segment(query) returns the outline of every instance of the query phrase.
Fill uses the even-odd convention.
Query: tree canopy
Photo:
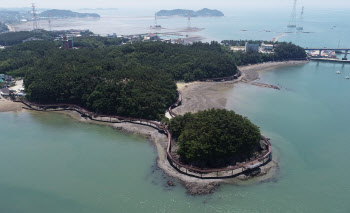
[[[128,116],[132,117],[152,119],[161,119],[164,114],[166,108],[174,102],[177,98],[176,85],[171,75],[157,68],[130,62],[116,49],[113,50],[101,48],[89,49],[90,48],[68,51],[57,49],[51,51],[49,55],[37,61],[28,71],[25,77],[24,82],[27,94],[27,98],[31,101],[39,103],[66,103],[77,104],[98,113],[104,114]]]
[[[182,162],[199,167],[212,167],[225,166],[233,162],[244,160],[253,155],[254,152],[259,151],[260,147],[260,143],[259,143],[261,136],[259,128],[253,124],[246,118],[231,111],[223,109],[210,109],[212,110],[201,111],[197,113],[186,113],[185,115],[174,118],[170,121],[169,126],[171,132],[179,146],[178,151],[177,151]]]
[[[192,45],[180,45],[157,42],[142,42],[120,46],[121,39],[110,39],[99,37],[78,38],[75,43],[81,48],[66,50],[59,48],[59,42],[47,41],[35,41],[18,44],[8,48],[0,52],[0,73],[10,74],[14,76],[25,76],[24,81],[27,97],[31,101],[44,104],[65,103],[77,104],[99,113],[161,120],[166,109],[176,100],[177,96],[175,80],[182,80],[189,81],[233,75],[237,72],[237,68],[232,58],[219,44],[214,42],[210,44],[202,43],[196,43]]]
[[[85,36],[80,37],[74,38],[74,45],[75,47],[84,48],[102,48],[107,46],[116,45],[120,45],[128,41],[128,39],[122,38],[110,38],[99,36],[93,36],[89,37]]]
[[[276,44],[275,45],[274,52],[272,53],[247,52],[239,51],[231,53],[233,59],[237,65],[237,66],[241,66],[250,64],[254,64],[273,61],[291,60],[296,59],[306,59],[307,56],[304,48],[302,48],[292,43],[280,42]],[[256,41],[256,43],[262,42],[260,41]]]
[[[118,38],[109,38],[94,36],[75,38],[75,44],[79,49],[64,50],[61,43],[47,40],[29,42],[16,44],[24,38],[38,33],[43,38],[49,38],[56,35],[46,31],[6,33],[0,35],[0,40],[6,38],[7,43],[12,41],[15,45],[0,51],[0,73],[23,77],[28,100],[44,104],[65,103],[77,104],[99,113],[115,115],[121,115],[151,119],[162,119],[165,110],[177,98],[175,80],[193,81],[211,78],[217,78],[231,76],[237,73],[237,68],[236,64],[241,65],[281,59],[288,59],[305,55],[303,49],[290,43],[283,43],[276,47],[274,54],[263,54],[250,52],[246,53],[230,53],[223,46],[216,42],[206,43],[197,42],[189,45],[173,44],[161,42],[138,42],[131,44],[123,44],[126,40]]]
[[[9,46],[22,43],[23,40],[33,37],[46,40],[55,40],[53,39],[59,35],[59,33],[57,32],[48,31],[42,30],[38,30],[34,31],[25,31],[15,32],[11,32],[0,34],[0,45]]]

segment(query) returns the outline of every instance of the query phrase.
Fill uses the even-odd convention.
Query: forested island
[[[0,21],[7,23],[10,23],[19,21],[22,17],[26,15],[28,16],[28,14],[24,14],[23,12],[7,10],[3,9],[1,10],[0,11]]]
[[[65,10],[51,9],[53,10],[48,10],[40,13],[39,16],[40,17],[45,18],[49,17],[54,18],[88,18],[86,17],[100,18],[100,15],[96,13],[82,13],[74,12],[69,10]]]
[[[223,109],[210,109],[212,110],[201,111],[197,113],[186,113],[185,115],[176,117],[170,121],[169,126],[174,138],[177,140],[178,148],[177,153],[183,163],[200,168],[218,168],[236,164],[238,162],[248,161],[248,159],[262,151],[260,143],[261,135],[259,128],[253,124],[246,118],[231,111]]]
[[[215,42],[211,44],[203,43],[196,43],[192,45],[177,45],[160,42],[142,42],[118,46],[109,44],[102,47],[85,47],[75,50],[65,50],[58,48],[57,43],[50,41],[33,41],[17,45],[0,52],[0,73],[6,73],[16,76],[23,76],[28,100],[39,103],[72,103],[85,107],[95,112],[114,115],[121,115],[134,117],[161,120],[167,107],[177,99],[177,94],[175,80],[184,80],[189,81],[234,75],[237,71],[237,67],[227,51],[221,48],[221,45]]]
[[[200,42],[189,45],[172,44],[161,42],[139,42],[121,45],[125,41],[121,38],[110,38],[94,36],[76,38],[75,45],[80,49],[65,50],[61,47],[62,43],[49,40],[55,35],[55,32],[40,31],[34,32],[19,32],[0,35],[0,44],[4,43],[1,37],[6,38],[6,43],[17,43],[28,34],[47,39],[42,41],[33,41],[15,45],[0,52],[0,73],[23,77],[28,100],[39,103],[45,104],[66,103],[77,104],[95,112],[114,115],[122,115],[134,117],[161,120],[167,107],[176,100],[177,95],[175,81],[191,81],[232,76],[237,73],[237,65],[251,64],[269,61],[294,59],[305,57],[305,53],[302,48],[290,43],[280,43],[273,54],[230,52],[217,42],[205,43]]]
[[[0,52],[0,73],[24,78],[24,83],[27,100],[33,103],[44,104],[72,104],[77,105],[97,114],[122,116],[159,121],[163,124],[168,124],[170,131],[178,146],[176,153],[181,163],[199,168],[220,168],[230,166],[236,166],[240,163],[255,160],[265,153],[261,140],[260,130],[246,118],[231,111],[214,109],[176,117],[170,120],[165,117],[165,112],[178,98],[176,81],[190,82],[199,80],[214,79],[232,76],[238,73],[237,65],[253,64],[262,62],[295,59],[301,59],[306,57],[304,49],[291,43],[277,43],[273,53],[245,52],[233,52],[228,50],[226,46],[216,42],[206,43],[198,42],[186,45],[169,43],[157,41],[144,41],[129,43],[127,38],[109,38],[87,34],[74,39],[76,49],[64,49],[62,41],[52,40],[57,32],[34,31],[0,34],[0,42],[13,44]],[[25,37],[34,35],[44,40],[31,41],[23,43],[19,41]]]
[[[189,17],[187,16],[194,17],[220,17],[225,15],[220,11],[218,10],[213,10],[206,8],[204,8],[204,9],[196,11],[190,10],[181,9],[169,10],[162,10],[156,13],[157,16],[178,16]]]

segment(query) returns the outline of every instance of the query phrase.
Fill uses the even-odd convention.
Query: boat
[[[151,29],[163,29],[161,25],[153,25],[155,26],[150,26]]]
[[[348,76],[346,76],[345,79],[350,79],[350,77]]]
[[[341,72],[339,71],[337,71],[336,74],[341,74]]]

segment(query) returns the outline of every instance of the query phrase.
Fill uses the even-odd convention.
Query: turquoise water
[[[350,74],[350,65],[311,62],[305,65],[280,68],[263,73],[259,81],[281,86],[280,91],[243,84],[235,86],[229,93],[228,108],[246,116],[261,127],[261,131],[273,141],[273,158],[279,162],[280,170],[274,179],[264,183],[244,186],[226,185],[220,187],[214,194],[196,197],[189,196],[179,182],[175,188],[167,188],[165,175],[156,167],[156,151],[148,141],[135,136],[126,136],[107,127],[78,123],[71,119],[61,115],[49,113],[0,113],[0,212],[12,213],[62,212],[74,213],[83,212],[231,212],[247,213],[312,212],[318,213],[339,212],[350,212],[349,196],[350,190],[350,176],[348,154],[350,148],[348,123],[350,119],[349,107],[350,103],[350,81],[343,77]],[[221,19],[193,18],[192,26],[207,28],[198,34],[209,40],[236,39],[270,39],[283,33],[289,17],[289,11],[274,10],[269,12],[236,10]],[[311,34],[288,34],[280,40],[292,41],[305,47],[316,46],[338,47],[339,40],[341,47],[350,47],[350,42],[347,38],[350,33],[349,13],[341,10],[336,11],[308,10],[305,16],[305,31],[315,32]],[[69,21],[69,28],[89,28],[93,31],[101,34],[114,33],[123,34],[148,32],[147,26],[153,24],[152,16],[138,17],[114,17],[108,16],[96,21]],[[186,26],[187,19],[159,19],[160,24],[169,29],[178,29]],[[341,75],[334,74],[339,70]],[[262,30],[272,31],[267,33]]]
[[[244,84],[237,85],[230,91],[228,107],[248,117],[261,127],[262,132],[273,140],[274,159],[279,161],[280,170],[274,179],[264,183],[245,186],[227,185],[221,186],[214,194],[196,197],[188,196],[179,182],[175,188],[166,187],[167,178],[156,166],[156,151],[148,141],[136,136],[128,136],[117,132],[108,127],[79,123],[61,114],[24,112],[16,113],[0,113],[0,127],[1,133],[0,148],[0,212],[67,212],[71,213],[86,212],[250,212],[349,212],[350,174],[347,157],[350,146],[348,142],[349,100],[350,81],[344,79],[345,73],[350,75],[350,67],[337,64],[313,62],[305,65],[281,68],[263,73],[261,81],[279,85],[283,90],[266,89]],[[336,70],[342,71],[342,75],[335,75]]]

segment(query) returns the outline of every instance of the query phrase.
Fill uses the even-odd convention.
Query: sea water
[[[183,186],[175,180],[176,187],[166,187],[168,178],[156,166],[156,152],[154,147],[144,139],[136,136],[122,134],[109,127],[80,123],[62,114],[30,112],[0,113],[0,127],[1,133],[0,148],[0,212],[73,212],[236,212],[348,212],[350,208],[348,201],[350,190],[348,163],[348,153],[350,149],[348,124],[349,120],[350,81],[345,79],[343,75],[350,74],[350,67],[339,64],[312,62],[306,65],[278,68],[264,73],[260,81],[278,85],[282,90],[276,90],[245,84],[239,84],[229,91],[228,108],[248,117],[261,128],[262,133],[271,139],[273,145],[274,157],[279,163],[280,168],[275,178],[263,183],[249,184],[244,186],[230,185],[222,185],[214,194],[195,197],[187,195]],[[338,70],[342,71],[342,75],[334,74]]]
[[[0,113],[0,212],[107,212],[264,212],[268,213],[293,212],[349,212],[350,175],[348,158],[350,149],[348,123],[350,119],[349,107],[350,103],[350,81],[345,79],[346,74],[350,76],[350,65],[333,63],[311,62],[304,65],[278,68],[261,73],[260,82],[278,85],[282,90],[276,90],[245,84],[239,84],[229,91],[227,108],[246,116],[259,126],[263,134],[271,139],[273,146],[273,158],[279,162],[279,171],[273,179],[263,183],[249,184],[245,186],[227,185],[220,186],[214,194],[194,197],[187,195],[183,186],[175,181],[176,187],[170,188],[166,186],[167,178],[155,165],[157,155],[155,149],[145,139],[119,133],[108,127],[79,123],[61,114],[24,112],[14,113]],[[235,39],[271,39],[287,31],[288,16],[284,12],[266,13],[257,10],[253,13],[238,11],[222,18],[195,18],[192,22],[193,26],[206,28],[198,34],[210,40]],[[349,23],[344,21],[350,16],[343,11],[311,11],[306,15],[304,29],[311,34],[290,33],[283,35],[279,40],[292,41],[305,47],[337,47],[339,43],[341,47],[348,47]],[[79,21],[76,25],[102,34],[124,32],[142,33],[153,21],[151,16],[121,19],[119,24],[108,28],[98,24],[102,22],[115,23],[116,17],[109,16],[98,21]],[[186,26],[186,20],[169,18],[158,21],[164,26],[175,29]],[[339,70],[341,75],[334,74]]]

